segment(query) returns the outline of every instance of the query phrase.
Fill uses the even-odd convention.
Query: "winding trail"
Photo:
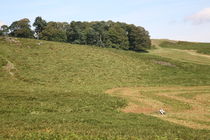
[[[210,129],[210,86],[200,86],[186,87],[174,86],[172,87],[152,87],[118,88],[107,90],[106,93],[108,94],[126,99],[128,102],[128,106],[120,110],[127,113],[142,113],[160,118],[161,119],[181,125],[197,129]],[[160,115],[158,112],[161,107],[166,111],[166,115]]]

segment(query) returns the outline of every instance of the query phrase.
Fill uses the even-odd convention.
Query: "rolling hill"
[[[87,139],[102,140],[142,139],[146,140],[155,139],[194,139],[205,140],[210,137],[209,129],[210,125],[209,99],[210,97],[210,60],[209,53],[201,54],[208,51],[210,46],[202,48],[202,51],[196,48],[194,43],[188,43],[194,47],[185,49],[177,47],[177,42],[173,42],[175,47],[174,48],[170,41],[153,40],[153,44],[157,47],[148,53],[144,53],[107,48],[46,41],[29,39],[1,37],[0,42],[0,117],[0,139],[72,139],[76,140]],[[161,116],[157,113],[160,107],[166,108],[167,113],[165,117]],[[143,109],[150,110],[145,112],[139,111]],[[197,110],[202,109],[199,116]],[[185,112],[195,114],[190,116]],[[128,108],[134,104],[134,108]],[[181,45],[186,47],[186,43]],[[198,104],[197,109],[195,104]]]

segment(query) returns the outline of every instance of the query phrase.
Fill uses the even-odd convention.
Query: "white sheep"
[[[164,115],[165,113],[166,112],[162,109],[159,110],[159,111],[161,115]]]

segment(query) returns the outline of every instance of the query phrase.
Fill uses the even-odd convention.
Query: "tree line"
[[[25,18],[14,22],[9,26],[3,24],[0,29],[0,35],[5,36],[19,37],[28,38],[34,38],[42,40],[55,41],[64,42],[68,42],[73,44],[92,45],[103,47],[108,47],[129,50],[139,51],[151,48],[151,42],[149,32],[142,27],[133,25],[134,24],[128,24],[120,22],[106,21],[83,22],[79,21],[73,21],[69,23],[65,22],[54,22],[52,21],[48,22],[40,17],[36,17],[36,18],[33,24],[34,30],[32,30],[29,19]]]

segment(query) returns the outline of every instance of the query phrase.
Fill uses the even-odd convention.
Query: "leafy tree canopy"
[[[139,27],[132,25],[128,25],[127,28],[128,34],[129,44],[130,48],[128,49],[138,51],[148,49],[151,47],[151,40],[150,40],[148,31],[146,31],[143,27]]]
[[[38,39],[39,37],[39,35],[44,29],[47,25],[47,22],[46,21],[41,18],[43,17],[36,17],[35,22],[34,21],[33,25],[35,28],[35,32],[37,36]]]
[[[9,29],[10,28],[6,25],[2,25],[0,28],[0,35],[8,35]]]
[[[67,42],[75,44],[82,44],[93,45],[101,47],[108,47],[121,49],[128,50],[140,51],[150,49],[151,45],[151,41],[150,39],[149,32],[142,27],[124,23],[119,22],[107,21],[98,21],[90,22],[72,21],[71,23],[63,22],[47,22],[41,17],[37,16],[33,24],[35,28],[35,35],[31,28],[29,19],[25,18],[18,21],[13,22],[9,27],[5,26],[0,28],[0,35],[5,35],[9,33],[10,36],[21,37],[31,38],[35,36],[38,39],[53,41]]]
[[[62,25],[63,25],[62,23],[50,22],[48,22],[46,27],[44,29],[40,34],[40,39],[52,41],[56,41],[65,42],[67,40],[66,31],[64,30]]]
[[[30,20],[26,18],[22,19],[18,21],[13,22],[9,27],[10,33],[9,35],[12,36],[17,37],[32,38],[34,37],[34,33],[31,29],[31,27],[29,23],[30,23]]]

